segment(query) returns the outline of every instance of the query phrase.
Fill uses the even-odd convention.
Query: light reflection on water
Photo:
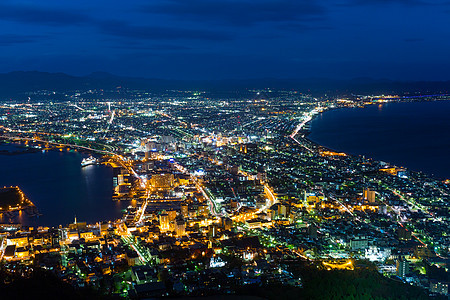
[[[122,209],[131,204],[126,201],[112,201],[112,169],[103,165],[93,165],[82,168],[80,164],[83,157],[90,156],[74,151],[63,151],[51,151],[19,154],[15,155],[0,155],[0,164],[2,168],[0,175],[0,186],[7,186],[16,185],[20,187],[28,198],[35,204],[42,215],[38,217],[31,217],[25,212],[4,214],[0,215],[0,223],[20,222],[25,225],[34,226],[50,226],[65,225],[73,221],[76,214],[77,220],[92,223],[105,220],[113,220],[122,217]],[[10,149],[14,150],[16,146],[2,144],[0,149]]]
[[[448,150],[450,146],[450,139],[448,133],[450,129],[450,101],[436,101],[430,102],[393,103],[369,106],[365,108],[347,108],[328,111],[318,116],[311,124],[311,133],[308,137],[313,141],[335,150],[357,155],[362,155],[409,168],[416,171],[421,171],[439,178],[450,178],[450,161],[448,157]]]

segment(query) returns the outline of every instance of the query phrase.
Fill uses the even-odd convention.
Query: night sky
[[[173,79],[306,78],[315,77],[345,79],[364,77],[411,80],[450,80],[450,0],[328,0],[320,1],[296,0],[155,0],[149,1],[125,0],[38,0],[23,1],[1,0],[0,5],[0,72],[37,70],[51,72],[63,72],[74,75],[85,75],[98,70],[118,75]]]

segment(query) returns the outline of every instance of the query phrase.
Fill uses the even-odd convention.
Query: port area
[[[25,210],[33,214],[37,214],[37,209],[35,205],[31,202],[21,190],[18,186],[6,187],[0,188],[0,213],[6,213]]]

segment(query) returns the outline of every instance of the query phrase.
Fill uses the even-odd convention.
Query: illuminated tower
[[[188,204],[184,203],[182,204],[181,205],[181,215],[184,217],[182,218],[187,218],[189,215],[188,208]]]
[[[145,160],[147,161],[149,160],[151,155],[150,154],[151,150],[151,146],[149,142],[146,142],[145,145]]]
[[[373,191],[368,188],[364,190],[363,195],[364,200],[368,201],[370,203],[375,203],[375,191]]]
[[[161,232],[169,231],[170,227],[170,223],[169,216],[166,212],[162,212],[159,217],[160,229]]]
[[[403,258],[401,258],[396,261],[396,271],[398,276],[401,277],[405,277],[408,273],[409,275],[409,261]]]
[[[177,218],[175,222],[175,231],[177,236],[181,236],[185,234],[185,229],[186,225],[184,219],[180,218]]]

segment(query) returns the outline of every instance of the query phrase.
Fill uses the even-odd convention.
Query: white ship
[[[96,158],[92,156],[88,157],[90,158],[84,158],[81,163],[81,167],[85,167],[85,166],[97,164],[97,162],[98,162]]]

